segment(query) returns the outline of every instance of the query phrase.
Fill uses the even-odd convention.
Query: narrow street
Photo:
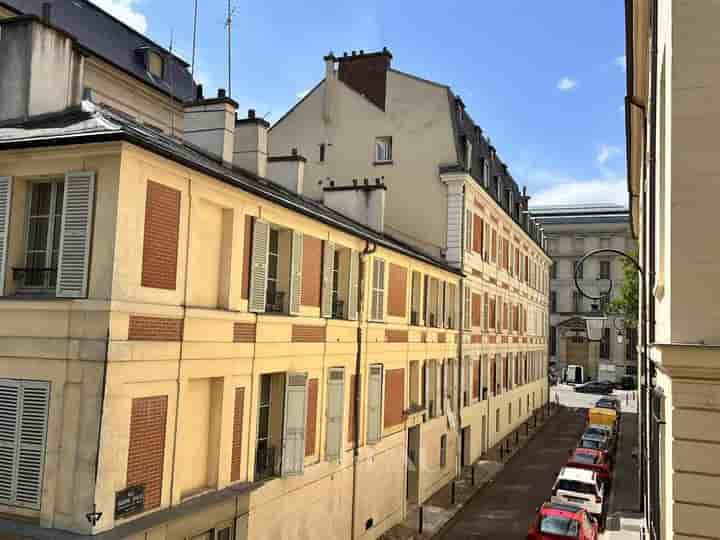
[[[518,452],[498,475],[494,481],[476,495],[454,519],[439,538],[449,540],[473,538],[499,540],[515,540],[524,538],[538,506],[547,499],[556,475],[567,459],[569,451],[575,447],[585,421],[585,409],[567,409],[560,411],[531,442]]]

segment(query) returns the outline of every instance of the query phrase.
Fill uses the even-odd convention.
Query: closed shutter
[[[307,406],[307,381],[308,377],[306,373],[287,373],[286,378],[282,460],[282,476],[297,475],[303,472],[305,449],[305,437]]]
[[[303,245],[303,234],[300,232],[293,231],[292,236],[291,279],[290,288],[291,286],[289,308],[289,313],[295,315],[300,313],[302,290]]]
[[[327,421],[325,457],[327,461],[339,461],[341,456],[343,423],[344,397],[344,368],[334,368],[329,370],[328,379],[328,389],[326,419]]]
[[[438,280],[436,280],[437,285],[436,290],[436,298],[435,313],[436,321],[435,328],[443,328],[444,304],[444,295],[445,289],[444,287],[445,283]]]
[[[270,228],[268,223],[257,220],[255,220],[253,228],[253,237],[250,284],[249,311],[258,312],[265,312],[266,308],[267,278],[267,270],[269,246],[269,238]]]
[[[0,502],[33,509],[40,509],[49,399],[49,383],[41,382],[0,379]]]
[[[348,276],[349,281],[348,298],[347,306],[348,305],[347,319],[351,320],[358,320],[358,297],[359,289],[358,285],[359,277],[359,253],[354,250],[350,250],[350,260]]]
[[[64,188],[64,197],[56,293],[58,297],[71,298],[82,298],[87,296],[88,275],[95,186],[95,172],[72,172],[66,174]]]
[[[367,443],[374,443],[380,440],[381,436],[382,393],[383,373],[383,366],[379,364],[369,366],[368,395],[367,399],[368,405],[367,432]]]
[[[323,251],[322,282],[321,316],[328,318],[333,317],[333,276],[335,248],[334,242],[324,241]]]
[[[446,384],[446,365],[445,361],[439,361],[439,373],[437,379],[437,383],[438,405],[437,410],[439,415],[444,414],[445,408],[445,397],[447,385]]]
[[[7,270],[7,263],[8,251],[7,247],[12,197],[12,191],[13,181],[12,177],[0,177],[0,296],[5,296],[4,287]]]
[[[431,318],[430,315],[430,298],[431,278],[425,274],[424,279],[424,292],[423,296],[424,316],[424,326],[429,326]]]
[[[423,373],[422,378],[423,390],[423,404],[429,417],[432,417],[432,411],[430,405],[430,388],[429,371],[430,361],[425,361],[423,365]]]

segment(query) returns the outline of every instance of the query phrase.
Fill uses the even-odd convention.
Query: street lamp
[[[616,318],[612,321],[616,331],[616,338],[619,345],[623,344],[624,338],[624,330],[625,324],[624,319],[620,318]],[[619,322],[619,327],[618,325]]]
[[[598,342],[602,341],[607,318],[598,308],[598,304],[593,304],[591,315],[584,317],[588,340],[592,342]]]

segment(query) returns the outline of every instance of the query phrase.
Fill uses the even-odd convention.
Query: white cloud
[[[563,77],[557,84],[557,88],[562,91],[567,91],[571,90],[577,86],[577,81],[568,77]]]
[[[614,64],[619,67],[625,72],[627,64],[626,60],[626,56],[622,56],[616,57],[614,61]]]
[[[596,156],[596,163],[599,165],[603,165],[607,163],[611,158],[621,153],[621,148],[615,146],[611,146],[603,144],[599,147],[598,152]]]
[[[300,100],[307,96],[312,90],[312,88],[309,88],[295,94],[297,95],[295,96]]]
[[[140,33],[145,33],[148,25],[146,17],[141,12],[137,10],[136,5],[140,2],[137,0],[90,0],[95,4]]]
[[[618,204],[627,206],[628,202],[627,184],[625,178],[598,178],[589,180],[565,179],[533,195],[531,201],[531,206],[602,203]]]

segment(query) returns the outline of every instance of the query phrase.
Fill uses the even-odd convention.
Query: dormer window
[[[496,186],[497,190],[496,197],[499,202],[503,201],[502,200],[502,191],[503,193],[502,184],[502,180],[500,176],[498,176],[500,175],[496,176]]]
[[[507,190],[507,206],[508,212],[512,214],[513,208],[513,194],[512,190]]]
[[[468,171],[471,169],[472,159],[472,143],[469,138],[465,138],[465,145],[464,149],[465,155],[465,167]]]
[[[489,160],[484,158],[483,163],[483,167],[482,178],[484,187],[487,188],[489,187],[490,169],[489,164]]]
[[[147,72],[153,77],[159,79],[165,79],[165,66],[166,58],[159,52],[147,47],[142,47],[137,50],[137,53]]]

